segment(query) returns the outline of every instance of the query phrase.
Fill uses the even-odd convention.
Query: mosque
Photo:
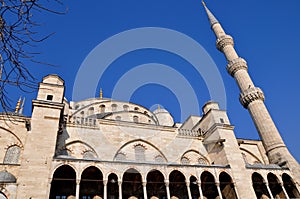
[[[225,32],[220,23],[203,2],[213,33],[217,36],[216,47],[226,56],[228,73],[234,78],[240,90],[240,102],[249,112],[262,140],[236,139],[234,129],[225,110],[221,110],[216,102],[210,101],[203,105],[202,115],[189,117],[182,123],[175,123],[170,113],[159,106],[154,112],[140,105],[106,98],[100,97],[76,102],[68,101],[64,96],[64,81],[57,75],[46,75],[39,85],[37,96],[32,102],[32,115],[28,117],[18,114],[20,102],[17,107],[15,114],[2,114],[0,121],[0,188],[0,199],[255,199],[286,199],[299,198],[300,168],[298,163],[287,149],[264,103],[265,98],[262,90],[254,85],[247,71],[248,67],[246,61],[237,54],[234,48],[233,38]]]

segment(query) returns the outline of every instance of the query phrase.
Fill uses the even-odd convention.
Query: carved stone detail
[[[217,49],[223,52],[223,48],[228,45],[230,45],[234,46],[234,42],[233,38],[229,35],[224,35],[217,39],[216,44]]]
[[[250,103],[257,100],[261,100],[264,101],[265,99],[264,93],[263,92],[260,88],[256,87],[251,87],[253,88],[250,88],[246,90],[242,93],[240,95],[240,101],[244,108],[247,108]]]
[[[228,63],[227,68],[228,73],[232,76],[234,76],[234,75],[237,71],[242,69],[244,70],[248,70],[247,62],[242,58],[239,57],[239,58],[233,60]]]

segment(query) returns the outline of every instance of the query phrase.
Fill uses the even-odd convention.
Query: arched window
[[[117,109],[117,104],[112,104],[111,106],[112,108],[112,112],[115,112]]]
[[[20,152],[21,150],[19,146],[14,145],[14,146],[9,147],[6,152],[3,163],[6,164],[18,164],[19,160]]]
[[[90,160],[95,159],[95,154],[91,151],[85,151],[83,154],[83,159],[85,159]]]
[[[198,160],[198,164],[203,165],[207,165],[207,161],[203,158],[199,158]]]
[[[139,120],[138,116],[133,116],[133,122],[138,123],[139,121]]]
[[[134,109],[135,111],[139,111],[139,107],[135,107]]]
[[[94,108],[92,107],[91,106],[88,110],[88,115],[93,115],[94,113]]]
[[[145,147],[139,144],[134,147],[135,153],[135,157],[136,161],[141,162],[141,161],[145,161]]]
[[[100,107],[100,113],[104,113],[105,111],[105,105],[100,105],[99,109]]]
[[[184,164],[190,164],[190,160],[186,157],[182,157],[184,158],[181,158],[181,163]]]
[[[116,161],[122,161],[126,160],[126,155],[125,154],[120,152],[120,153],[117,154],[115,158]]]
[[[160,155],[157,155],[155,158],[155,162],[157,163],[161,163],[165,162],[164,158]]]
[[[263,177],[259,174],[255,172],[252,175],[252,180],[253,188],[258,199],[267,197],[270,198],[270,196],[265,183]]]
[[[129,106],[128,105],[124,105],[123,107],[124,111],[129,111]]]
[[[121,116],[116,116],[116,118],[114,118],[118,121],[121,121]]]

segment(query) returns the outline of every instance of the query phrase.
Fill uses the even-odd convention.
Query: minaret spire
[[[247,62],[237,54],[234,48],[234,41],[231,36],[226,34],[221,25],[207,7],[205,3],[203,3],[205,9],[213,31],[215,34],[217,39],[216,43],[217,49],[221,51],[225,56],[228,62],[227,69],[228,73],[236,80],[240,90],[240,101],[244,108],[248,109],[253,121],[260,136],[267,154],[271,163],[287,167],[293,171],[297,179],[298,183],[300,183],[300,168],[298,163],[290,153],[287,148],[264,103],[265,97],[263,91],[259,88],[255,86],[248,73],[248,69]]]
[[[205,2],[202,0],[202,3],[206,11],[208,18],[210,22],[211,27],[212,26],[217,23],[219,23],[219,22],[216,18],[207,7]]]

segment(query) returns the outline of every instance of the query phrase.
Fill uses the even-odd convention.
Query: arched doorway
[[[206,171],[204,171],[201,175],[201,186],[204,197],[206,197],[206,199],[214,199],[219,196],[215,181],[215,180],[212,174]]]
[[[143,198],[143,192],[142,179],[141,175],[137,170],[133,169],[129,169],[124,173],[123,177],[122,188],[122,198],[127,199],[131,197],[142,198]]]
[[[103,198],[103,177],[102,173],[97,167],[91,166],[84,170],[81,176],[80,187],[80,191],[79,196],[80,194],[80,199],[92,199],[92,198],[97,196]]]
[[[252,174],[252,181],[254,190],[258,199],[265,198],[270,198],[270,196],[268,192],[267,188],[263,179],[261,175],[255,172],[255,173]]]
[[[190,179],[190,188],[192,199],[198,199],[200,196],[199,187],[197,183],[197,178],[195,176],[191,176]]]
[[[163,198],[167,198],[166,187],[164,181],[164,177],[162,173],[160,171],[156,170],[153,170],[149,172],[147,176],[147,195],[149,199],[152,197]]]
[[[113,173],[108,176],[107,191],[107,195],[108,193],[107,198],[110,199],[118,199],[119,197],[119,193],[118,178],[116,174]]]
[[[219,177],[220,187],[223,199],[237,199],[237,196],[234,187],[234,183],[233,185],[232,179],[227,173],[223,172],[219,175]]]
[[[172,198],[188,199],[187,187],[186,184],[184,175],[180,172],[176,170],[175,170],[171,172],[169,176],[169,185],[171,198],[174,197]]]
[[[282,180],[284,185],[284,187],[287,193],[290,198],[300,198],[300,196],[299,192],[296,187],[295,184],[292,179],[289,175],[284,173],[282,176]]]
[[[267,176],[268,182],[268,184],[274,198],[286,199],[286,197],[280,184],[279,183],[278,179],[273,173],[269,173]]]
[[[66,198],[69,196],[75,196],[76,192],[76,174],[73,168],[67,165],[64,165],[60,167],[54,172],[51,184],[50,197],[48,198],[53,199],[61,199]]]

